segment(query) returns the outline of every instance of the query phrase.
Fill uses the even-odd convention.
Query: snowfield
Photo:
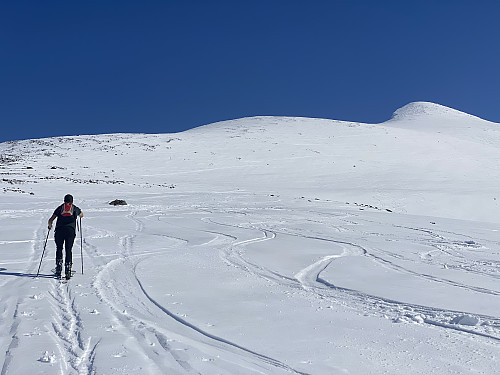
[[[0,360],[1,374],[478,374],[498,374],[500,349],[500,125],[432,103],[416,102],[397,110],[392,118],[383,124],[366,124],[318,119],[275,117],[255,117],[217,123],[176,134],[113,134],[34,139],[0,144]],[[85,214],[73,250],[75,276],[66,284],[52,278],[56,252],[52,232],[47,232],[47,220],[68,192]],[[39,277],[36,277],[47,235],[48,239]],[[107,204],[114,199],[126,200],[124,207]]]

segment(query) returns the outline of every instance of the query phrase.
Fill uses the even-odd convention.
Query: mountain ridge
[[[126,132],[91,134],[86,134],[57,136],[0,142],[0,145],[8,145],[23,141],[39,141],[57,139],[69,139],[82,136],[87,137],[102,136],[109,137],[115,135],[146,136],[202,133],[213,129],[217,129],[229,131],[238,129],[244,132],[250,129],[254,130],[262,125],[260,130],[272,128],[272,124],[281,126],[292,123],[300,122],[302,127],[311,126],[341,124],[370,125],[394,125],[400,123],[414,123],[421,119],[423,123],[428,123],[432,124],[439,123],[453,124],[454,121],[461,121],[463,125],[466,121],[480,122],[486,124],[491,124],[500,125],[500,123],[492,122],[447,106],[425,101],[417,101],[411,102],[395,110],[388,120],[378,123],[366,123],[355,121],[332,119],[315,117],[293,116],[279,116],[265,115],[251,116],[219,121],[195,127],[184,131],[171,133],[165,132],[160,133]]]

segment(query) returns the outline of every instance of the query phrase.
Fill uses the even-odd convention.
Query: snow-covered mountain
[[[0,200],[0,333],[2,374],[62,373],[129,374],[255,374],[301,373],[320,374],[411,374],[494,373],[499,352],[500,200],[499,189],[500,125],[433,103],[417,102],[398,109],[386,123],[368,124],[319,119],[283,117],[255,117],[215,123],[177,134],[113,134],[39,139],[0,143],[0,172],[2,176]],[[82,241],[74,247],[75,278],[65,285],[48,277],[54,265],[54,244],[50,235],[39,278],[35,278],[47,234],[46,221],[66,193],[71,193],[84,212]],[[126,199],[127,206],[108,206],[112,199]],[[81,275],[82,253],[85,270]]]
[[[438,104],[427,102],[412,102],[396,110],[393,114],[391,120],[396,121],[418,120],[433,121],[433,119],[437,119],[447,121],[451,121],[456,120],[460,122],[460,120],[467,121],[471,121],[475,120],[484,121],[478,117],[444,106]]]

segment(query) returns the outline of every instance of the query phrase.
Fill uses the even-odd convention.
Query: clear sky
[[[412,101],[431,101],[500,123],[500,1],[422,0],[409,1],[303,0],[235,0],[227,1],[191,0],[161,1],[94,0],[78,1],[0,0],[0,141],[65,135],[125,132],[161,133],[176,132],[217,121],[256,115],[275,115],[317,117],[375,123],[388,119],[394,110]]]

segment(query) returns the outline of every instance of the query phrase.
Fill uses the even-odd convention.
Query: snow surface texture
[[[0,143],[1,192],[0,197],[0,374],[497,374],[500,351],[500,197],[499,193],[500,125],[431,103],[412,103],[397,111],[391,120],[379,125],[304,118],[256,117],[212,124],[179,134],[120,134],[52,138]],[[51,231],[39,277],[35,279],[47,234],[47,219],[66,193],[74,194],[76,204],[84,211],[82,243],[78,232],[74,248],[74,278],[66,284],[52,278],[55,248]],[[126,199],[127,206],[109,206],[113,199]]]

